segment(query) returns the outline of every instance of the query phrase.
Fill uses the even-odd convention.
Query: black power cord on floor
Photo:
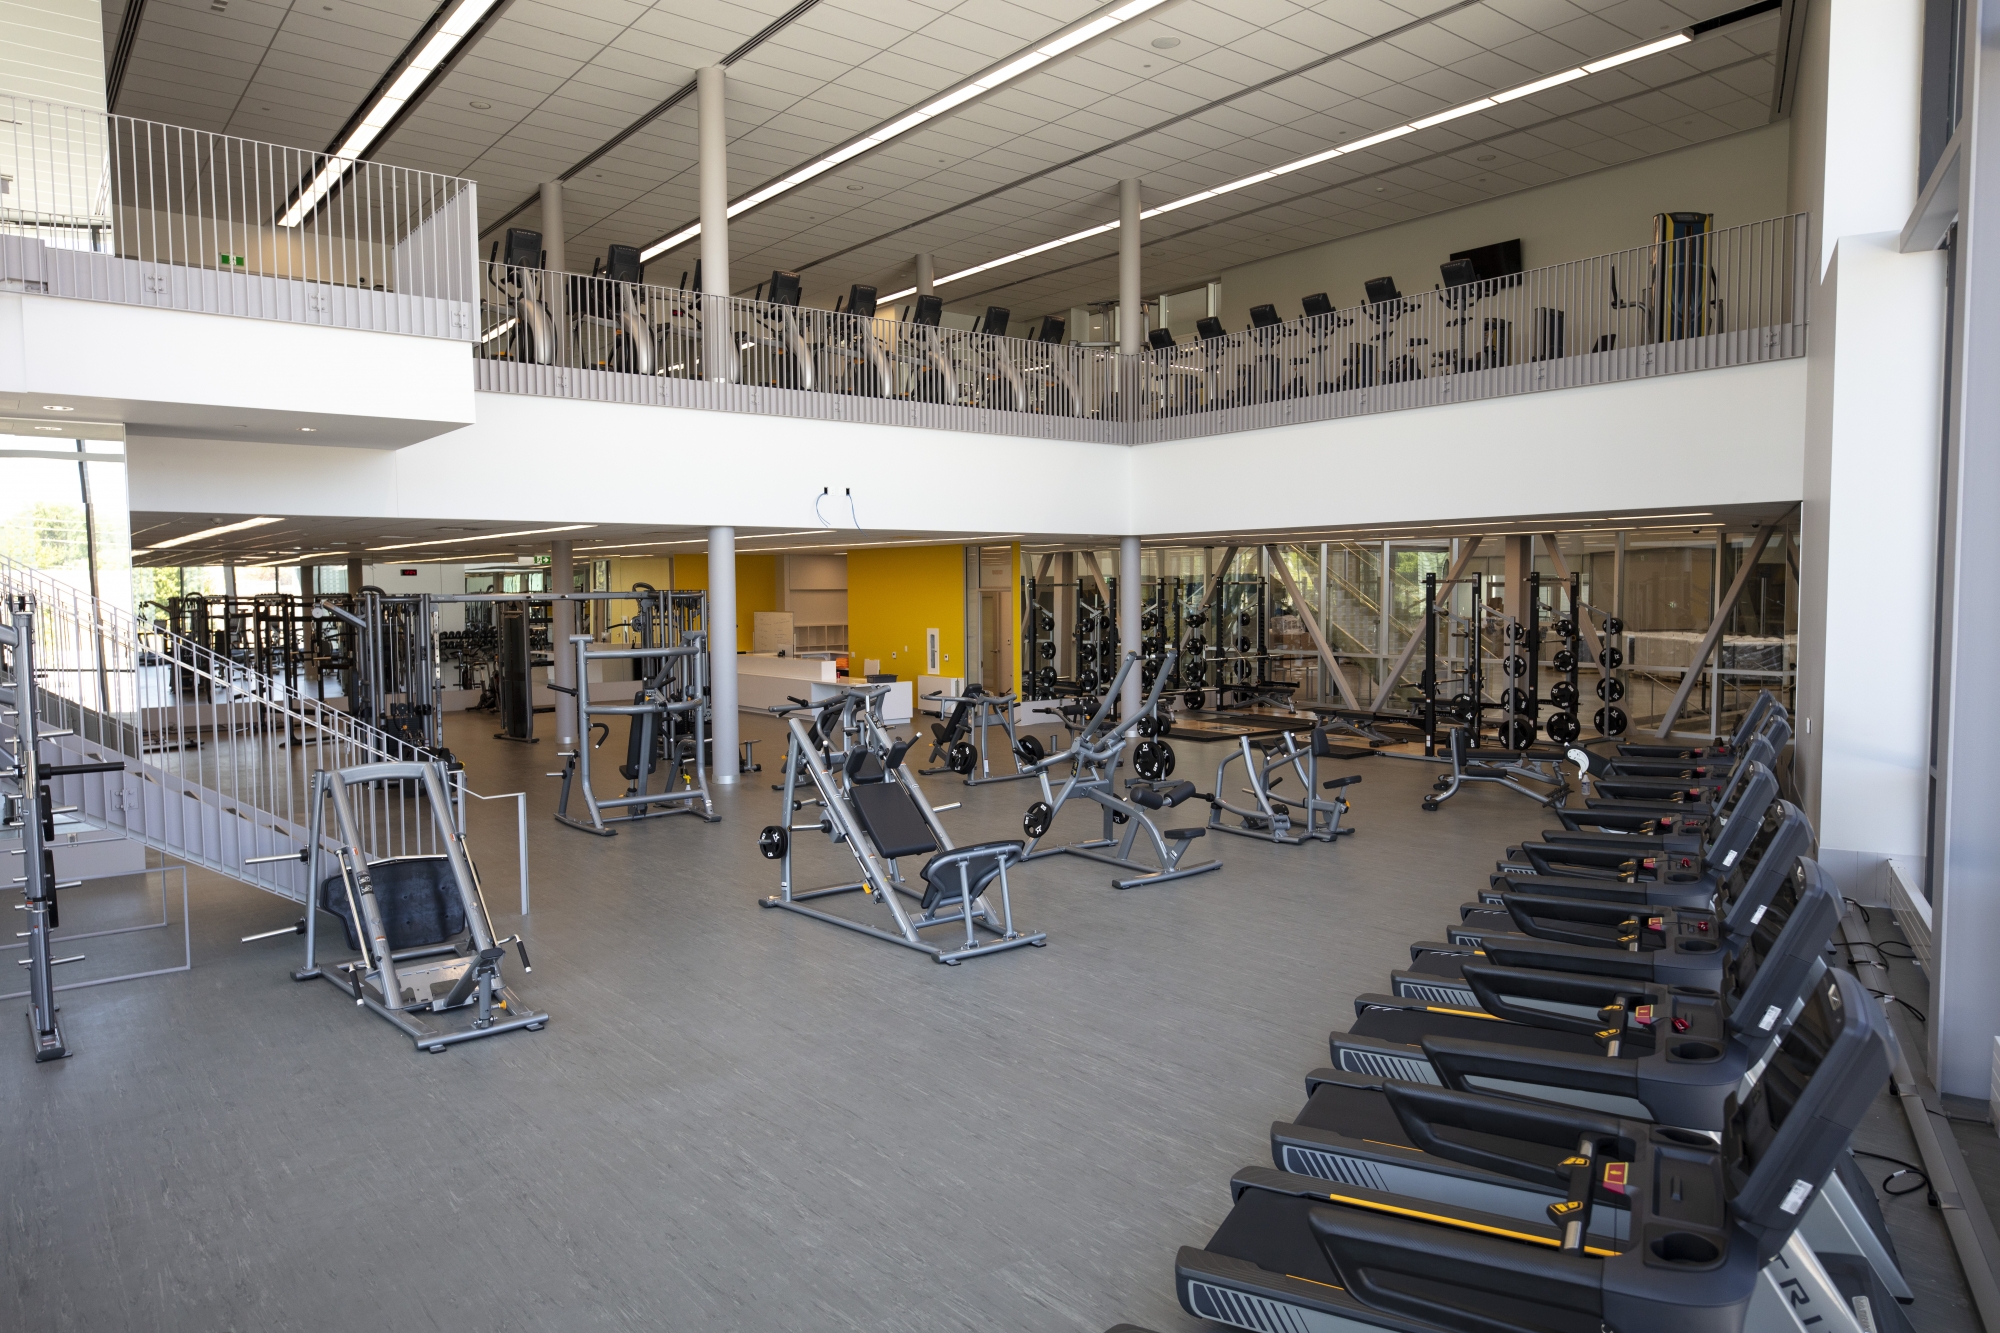
[[[1928,1191],[1927,1202],[1932,1207],[1939,1207],[1939,1198],[1927,1174],[1920,1166],[1892,1156],[1855,1149],[1853,1156],[1870,1158],[1897,1166],[1898,1170],[1883,1178],[1878,1187],[1884,1195],[1894,1198],[1916,1193],[1919,1189]],[[1900,1177],[1915,1174],[1918,1182],[1901,1189],[1891,1188],[1891,1183]]]

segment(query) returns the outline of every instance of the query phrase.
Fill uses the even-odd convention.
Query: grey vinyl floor
[[[1124,1318],[1165,1331],[1197,1328],[1172,1295],[1174,1248],[1205,1241],[1227,1211],[1230,1172],[1268,1161],[1268,1124],[1295,1114],[1330,1027],[1348,1025],[1355,993],[1382,988],[1414,937],[1434,937],[1506,843],[1545,826],[1535,805],[1497,789],[1472,788],[1436,815],[1417,808],[1435,769],[1386,757],[1356,761],[1352,839],[1293,849],[1212,834],[1196,851],[1221,857],[1219,874],[1119,892],[1108,868],[1070,857],[1036,862],[1015,877],[1017,916],[1049,944],[945,968],[912,951],[754,904],[776,884],[754,835],[776,816],[777,726],[752,722],[767,772],[718,798],[723,823],[655,819],[602,841],[553,823],[555,748],[490,741],[491,719],[450,721],[477,791],[530,791],[534,912],[522,921],[537,968],[519,987],[551,1025],[429,1055],[322,983],[291,983],[298,941],[235,942],[295,917],[291,904],[216,876],[194,875],[194,971],[66,995],[62,1015],[76,1058],[40,1067],[0,1047],[0,1330],[680,1330],[1100,1330]],[[927,781],[958,841],[1016,835],[1032,788],[1014,783],[967,789],[944,775]],[[512,802],[474,806],[472,841],[496,910],[513,899]],[[802,836],[801,879],[851,879],[846,851]],[[1935,1247],[1920,1200],[1889,1205],[1904,1244]],[[1180,774],[1208,787],[1218,748],[1182,744]],[[1944,1270],[1926,1328],[1957,1329]],[[102,956],[161,947],[157,936],[103,944]],[[595,769],[614,787],[610,747]],[[1082,837],[1081,814],[1057,826]]]

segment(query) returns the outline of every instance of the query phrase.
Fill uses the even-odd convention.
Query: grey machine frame
[[[1281,732],[1278,747],[1259,756],[1253,753],[1252,737],[1239,737],[1237,750],[1224,754],[1217,767],[1208,828],[1279,844],[1295,846],[1311,841],[1330,843],[1356,830],[1340,826],[1343,815],[1350,809],[1344,789],[1362,782],[1358,774],[1321,783],[1319,766],[1328,726],[1323,723],[1313,728],[1307,746],[1300,748],[1295,731]],[[1252,810],[1223,800],[1230,767],[1241,760],[1249,785],[1242,790],[1257,802]],[[1273,784],[1288,770],[1302,783],[1303,799],[1276,796]],[[1294,806],[1304,811],[1304,824],[1294,824],[1292,813]],[[1322,799],[1318,793],[1327,788],[1339,793],[1331,800]],[[1239,825],[1224,822],[1228,814],[1243,820]]]
[[[1040,785],[1049,823],[1040,834],[1032,832],[1023,860],[1067,854],[1142,873],[1111,881],[1119,889],[1178,880],[1220,869],[1221,861],[1213,859],[1190,866],[1182,863],[1193,841],[1206,834],[1206,826],[1175,829],[1164,835],[1138,802],[1117,793],[1116,784],[1124,753],[1142,719],[1156,718],[1159,700],[1179,653],[1169,651],[1138,711],[1114,724],[1110,720],[1128,674],[1139,669],[1141,657],[1129,651],[1089,721],[1075,732],[1067,749],[1050,754],[1030,768]],[[1072,797],[1091,801],[1103,809],[1101,837],[1046,849],[1038,846],[1057,814]],[[1159,861],[1157,869],[1134,858],[1134,850],[1142,830]],[[1127,779],[1128,794],[1142,788],[1157,798],[1173,789],[1141,779]],[[1049,770],[1067,761],[1072,771],[1059,789],[1051,789]],[[1177,802],[1162,802],[1149,808],[1168,808]],[[1185,782],[1186,796],[1199,796]]]
[[[452,808],[438,764],[417,762],[368,763],[313,775],[313,805],[308,843],[299,854],[254,860],[303,860],[307,864],[309,901],[305,917],[306,965],[292,974],[294,981],[322,978],[408,1035],[419,1050],[436,1053],[451,1045],[520,1029],[539,1030],[550,1016],[530,1008],[500,978],[499,963],[509,943],[518,947],[524,970],[532,971],[521,937],[496,938],[464,837],[452,821]],[[412,782],[419,786],[462,908],[473,948],[467,953],[448,943],[392,951],[349,792],[356,785]],[[352,961],[327,966],[318,957],[319,885],[336,873],[340,876],[362,954]],[[469,1007],[474,1011],[468,1025],[448,1027],[423,1017]],[[334,811],[334,829],[329,833],[324,815],[330,803]]]
[[[573,635],[568,639],[575,656],[575,701],[578,720],[577,750],[560,752],[566,764],[559,774],[562,784],[555,819],[566,825],[602,836],[613,836],[618,831],[606,825],[684,813],[695,814],[705,822],[717,822],[705,764],[709,702],[706,633],[686,632],[681,646],[593,649],[591,635]],[[634,773],[624,796],[598,799],[592,786],[589,739],[594,717],[629,717],[643,730]],[[588,667],[592,661],[637,660],[649,662],[665,658],[666,669],[648,678],[638,701],[630,704],[599,704],[589,700]],[[666,789],[656,793],[649,790],[655,730],[677,716],[693,717],[694,750],[688,765],[693,773],[692,784],[676,792],[671,785],[682,766],[672,754],[664,767]],[[568,813],[573,788],[581,791],[589,819],[580,819]],[[628,811],[606,820],[604,810]]]
[[[856,746],[865,746],[880,759],[894,747],[880,710],[890,685],[844,689],[837,710],[826,701],[773,708],[786,722],[789,734],[785,779],[781,785],[784,818],[779,893],[759,900],[759,906],[790,911],[928,954],[937,962],[954,965],[968,958],[1047,942],[1045,933],[1025,933],[1014,927],[1007,870],[1012,858],[1001,854],[998,875],[1001,910],[983,896],[970,904],[970,858],[991,851],[991,846],[956,849],[910,764],[901,761],[887,768],[887,781],[899,784],[914,801],[940,850],[934,861],[955,855],[961,893],[940,899],[930,911],[913,915],[900,898],[924,896],[907,885],[895,860],[878,854],[849,800],[844,758]],[[861,871],[862,879],[814,889],[795,890],[792,831],[824,831],[849,848]],[[808,906],[813,901],[858,892],[873,898],[891,912],[894,932]],[[921,930],[962,923],[966,936],[963,945],[948,948],[922,938]],[[792,824],[792,815],[815,799],[824,812],[824,823]],[[827,753],[823,755],[800,714],[816,711]],[[809,777],[817,796],[804,802],[798,797],[799,776]],[[840,749],[836,751],[826,723],[838,718]],[[996,938],[980,940],[977,929],[989,931]],[[830,756],[840,763],[840,772],[829,766]],[[948,915],[938,915],[948,906],[959,909]]]

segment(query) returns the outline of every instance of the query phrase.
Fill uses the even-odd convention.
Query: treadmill
[[[1754,1333],[1853,1331],[1852,1298],[1887,1296],[1866,1259],[1817,1255],[1800,1232],[1890,1069],[1889,1040],[1881,1011],[1851,974],[1829,970],[1776,1057],[1714,1138],[1580,1110],[1415,1089],[1397,1104],[1398,1137],[1421,1143],[1381,1148],[1402,1179],[1411,1164],[1441,1158],[1438,1175],[1470,1181],[1457,1167],[1474,1167],[1517,1183],[1545,1206],[1539,1219],[1488,1210],[1506,1204],[1498,1192],[1459,1202],[1399,1191],[1385,1174],[1327,1180],[1251,1167],[1232,1180],[1234,1207],[1206,1246],[1178,1252],[1175,1284],[1183,1308],[1197,1316],[1242,1329],[1329,1333],[1379,1328],[1404,1333]]]
[[[1464,975],[1483,1008],[1460,1009],[1385,995],[1363,995],[1355,1001],[1358,1017],[1350,1031],[1329,1034],[1331,1067],[1308,1076],[1314,1097],[1307,1110],[1315,1122],[1343,1123],[1338,1107],[1372,1099],[1385,1078],[1537,1097],[1703,1131],[1720,1129],[1730,1094],[1784,1031],[1825,966],[1824,952],[1842,907],[1836,887],[1814,862],[1801,860],[1797,873],[1797,902],[1773,937],[1767,921],[1754,945],[1739,954],[1723,987],[1715,991],[1645,983],[1621,978],[1471,964]]]

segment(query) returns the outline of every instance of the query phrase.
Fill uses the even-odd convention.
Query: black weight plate
[[[1511,678],[1516,678],[1526,675],[1528,664],[1526,658],[1519,654],[1510,654],[1501,660],[1501,668],[1504,674]]]
[[[1592,722],[1599,733],[1608,736],[1616,736],[1624,734],[1628,726],[1628,719],[1624,710],[1614,704],[1597,709]]]
[[[947,767],[953,772],[963,776],[972,773],[977,763],[977,748],[969,741],[958,741],[951,746],[947,753]]]
[[[1470,721],[1473,715],[1473,701],[1470,694],[1461,692],[1451,697],[1445,710],[1452,719],[1461,722]]]
[[[1549,697],[1552,704],[1558,708],[1568,710],[1573,709],[1578,700],[1579,693],[1575,686],[1566,680],[1556,682],[1550,689]]]
[[[1526,634],[1525,626],[1517,621],[1504,623],[1503,636],[1507,642],[1518,643],[1524,639]]]
[[[1566,674],[1574,670],[1576,666],[1576,655],[1566,648],[1555,652],[1551,661],[1556,672]]]
[[[1021,736],[1015,746],[1015,752],[1024,761],[1030,764],[1036,763],[1046,757],[1046,751],[1038,738],[1032,735]]]
[[[1605,634],[1610,635],[1616,635],[1622,633],[1624,629],[1624,622],[1616,616],[1606,618],[1605,627]]]
[[[1624,657],[1621,649],[1615,646],[1607,646],[1603,654],[1603,664],[1608,669],[1617,669],[1623,665]]]
[[[1159,744],[1151,740],[1140,741],[1133,751],[1133,770],[1141,778],[1151,782],[1165,776],[1165,764],[1159,752]]]
[[[1176,769],[1176,756],[1172,746],[1163,739],[1155,742],[1158,746],[1164,768],[1164,776],[1171,776]]]
[[[1149,715],[1138,719],[1134,729],[1141,738],[1151,738],[1157,734],[1157,720]]]
[[[767,859],[780,859],[785,855],[789,842],[788,831],[781,826],[767,826],[760,832],[758,843],[760,853]]]
[[[1157,610],[1149,608],[1142,612],[1140,625],[1143,630],[1151,630],[1157,627],[1159,623],[1159,614]]]
[[[1545,728],[1550,738],[1560,744],[1566,744],[1575,739],[1580,732],[1580,726],[1575,715],[1567,712],[1559,712],[1548,718]]]
[[[1086,693],[1094,692],[1098,685],[1098,676],[1095,670],[1086,669],[1080,672],[1077,679],[1078,686]]]
[[[1030,806],[1023,819],[1023,828],[1030,838],[1039,838],[1048,832],[1052,819],[1052,811],[1046,802],[1037,801]]]
[[[1162,738],[1171,735],[1173,725],[1171,717],[1163,714],[1156,717],[1156,736]]]
[[[1535,733],[1534,724],[1524,718],[1503,719],[1498,729],[1499,744],[1505,749],[1522,750],[1532,745]]]
[[[1625,696],[1625,687],[1622,681],[1614,677],[1600,679],[1596,688],[1597,697],[1608,703],[1617,703]]]
[[[1044,640],[1037,644],[1037,653],[1044,661],[1053,660],[1057,652],[1056,646],[1052,641]]]
[[[1044,691],[1052,690],[1058,679],[1058,674],[1053,666],[1045,666],[1036,673],[1036,684]]]
[[[1523,714],[1529,710],[1530,701],[1525,691],[1515,686],[1503,692],[1500,701],[1504,712],[1515,714]]]
[[[1555,637],[1562,639],[1574,638],[1576,626],[1574,621],[1567,617],[1562,617],[1555,620],[1550,627]]]
[[[1199,689],[1189,689],[1184,694],[1182,698],[1185,706],[1191,709],[1199,709],[1204,701],[1203,691]]]

